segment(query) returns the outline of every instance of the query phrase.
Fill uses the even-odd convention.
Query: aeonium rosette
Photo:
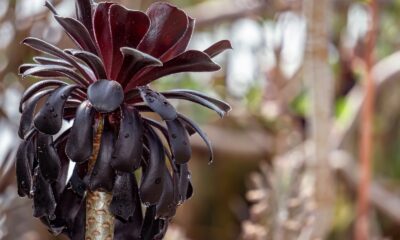
[[[23,140],[17,154],[17,174],[19,195],[34,198],[34,216],[40,218],[56,234],[64,232],[73,239],[83,239],[85,215],[85,190],[111,192],[113,196],[110,207],[111,212],[116,216],[115,239],[152,239],[165,233],[170,218],[174,216],[177,207],[192,195],[188,162],[191,158],[190,135],[198,133],[208,146],[212,162],[212,147],[204,132],[192,120],[180,113],[170,104],[169,99],[180,99],[190,101],[216,111],[222,118],[230,109],[228,104],[195,91],[184,89],[156,92],[148,85],[162,77],[175,73],[216,71],[221,68],[210,59],[231,47],[229,41],[220,41],[203,51],[186,50],[192,35],[195,21],[178,8],[166,3],[156,3],[150,6],[146,13],[127,9],[120,5],[109,2],[95,3],[90,0],[77,0],[76,5],[76,18],[61,17],[50,3],[45,3],[56,19],[76,45],[77,49],[62,49],[36,38],[25,38],[24,44],[45,54],[34,58],[34,64],[25,64],[20,67],[22,77],[31,76],[42,79],[25,90],[20,106],[21,116],[19,135]],[[102,126],[100,146],[93,169],[88,168],[88,160],[93,154],[95,133],[100,125]],[[158,121],[142,114],[146,112],[155,112],[163,121]],[[72,126],[60,133],[64,121],[72,121]],[[70,160],[76,163],[72,176],[68,177]],[[139,169],[141,173],[141,179],[137,181],[135,173]],[[147,207],[144,214],[141,208],[142,204]]]

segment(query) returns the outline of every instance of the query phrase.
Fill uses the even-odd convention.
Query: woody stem
[[[85,236],[85,240],[112,240],[114,237],[114,227],[115,219],[109,209],[110,204],[112,199],[112,194],[108,192],[94,191],[88,190],[86,196],[86,219]],[[99,118],[93,143],[93,152],[88,164],[88,172],[90,173],[94,167],[96,162],[100,147],[102,132],[103,134],[104,123],[103,117]]]

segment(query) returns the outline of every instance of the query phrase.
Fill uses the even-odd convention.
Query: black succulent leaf
[[[113,197],[110,210],[116,216],[115,239],[162,239],[167,229],[169,220],[174,216],[178,206],[191,197],[193,192],[188,165],[191,155],[190,136],[197,133],[205,141],[210,153],[210,163],[213,159],[211,144],[206,135],[196,123],[176,110],[169,100],[174,99],[186,100],[213,110],[222,118],[231,109],[227,103],[193,90],[181,89],[158,92],[151,88],[151,83],[157,79],[174,73],[216,71],[221,68],[210,59],[231,48],[229,41],[223,40],[203,51],[187,50],[194,28],[194,20],[180,9],[167,3],[158,2],[150,6],[146,12],[131,10],[112,2],[95,3],[91,0],[78,0],[76,4],[76,18],[60,16],[50,2],[45,3],[56,19],[77,47],[64,50],[42,40],[30,37],[23,40],[24,44],[46,55],[33,58],[34,63],[23,64],[19,70],[22,77],[35,77],[41,79],[26,90],[20,102],[21,121],[18,133],[22,141],[17,154],[17,167],[18,193],[22,196],[33,197],[34,215],[42,220],[54,234],[64,233],[72,239],[83,239],[85,222],[85,198],[87,189],[110,192]],[[94,152],[94,139],[97,123],[104,122],[99,152],[93,169],[88,169],[88,161]],[[67,178],[70,161],[76,162],[71,178]],[[145,112],[157,113],[161,121],[144,116]],[[65,123],[73,120],[72,127],[61,133]],[[136,179],[135,171],[142,171],[141,179]],[[141,205],[147,206],[144,215]]]

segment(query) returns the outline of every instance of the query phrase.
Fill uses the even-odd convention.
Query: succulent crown
[[[19,195],[34,198],[34,215],[40,218],[56,234],[64,232],[74,239],[83,239],[84,224],[78,225],[84,220],[85,202],[85,190],[113,192],[110,210],[117,218],[115,233],[117,239],[150,239],[162,237],[168,225],[168,220],[174,216],[177,206],[189,198],[192,193],[187,162],[191,159],[190,135],[198,133],[208,146],[212,162],[212,148],[206,135],[197,124],[179,112],[169,103],[168,99],[184,99],[216,111],[222,118],[230,109],[228,104],[195,91],[182,89],[159,92],[152,90],[149,85],[153,81],[173,73],[215,71],[221,69],[211,58],[230,48],[230,41],[220,41],[204,51],[186,50],[193,32],[195,21],[178,8],[166,3],[156,3],[150,6],[146,13],[127,9],[120,5],[109,2],[95,3],[90,0],[78,0],[76,4],[76,18],[61,17],[50,3],[45,3],[69,37],[75,42],[77,49],[62,49],[36,38],[26,38],[22,43],[49,56],[34,58],[35,63],[22,65],[19,72],[23,77],[32,76],[42,79],[25,90],[20,106],[21,116],[19,135],[23,140],[17,154],[17,174]],[[93,170],[88,169],[88,160],[93,154],[93,137],[99,125],[102,129],[100,148]],[[144,112],[155,112],[163,121],[158,121],[145,116]],[[72,177],[67,176],[70,160],[76,163]],[[73,125],[61,133],[63,122],[73,120]],[[137,169],[141,169],[142,177],[138,185],[135,175]],[[148,206],[144,218],[140,205]],[[44,104],[39,104],[43,98]]]

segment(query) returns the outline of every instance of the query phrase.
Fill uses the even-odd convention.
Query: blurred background
[[[190,163],[195,191],[194,197],[180,208],[166,238],[170,240],[220,240],[241,239],[245,240],[318,239],[400,239],[400,75],[400,0],[355,1],[348,0],[169,0],[184,9],[197,20],[197,28],[189,48],[202,50],[220,39],[231,39],[234,50],[219,56],[216,60],[222,67],[222,71],[215,73],[178,74],[158,81],[154,87],[159,89],[186,88],[200,90],[228,101],[234,109],[223,121],[210,111],[182,102],[177,105],[180,111],[190,115],[202,125],[213,143],[216,156],[214,164],[208,166],[205,145],[193,136],[194,158]],[[64,48],[73,46],[44,5],[44,0],[0,0],[0,239],[23,240],[64,239],[49,235],[39,222],[32,217],[31,201],[17,197],[14,170],[14,152],[18,145],[17,130],[19,119],[18,105],[21,94],[35,79],[21,79],[17,74],[18,65],[29,62],[36,53],[19,43],[27,36],[39,37]],[[74,0],[53,0],[60,15],[74,16]],[[125,0],[121,2],[130,8],[145,10],[154,0]]]

